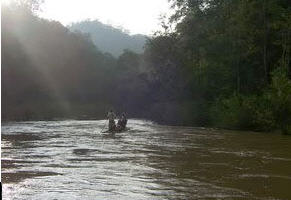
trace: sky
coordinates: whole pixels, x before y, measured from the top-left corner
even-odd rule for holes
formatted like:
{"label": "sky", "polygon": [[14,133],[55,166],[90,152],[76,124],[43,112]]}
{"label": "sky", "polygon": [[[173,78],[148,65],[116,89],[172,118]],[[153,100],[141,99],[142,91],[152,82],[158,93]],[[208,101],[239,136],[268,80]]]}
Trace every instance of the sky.
{"label": "sky", "polygon": [[87,19],[97,19],[103,23],[115,26],[121,26],[132,34],[143,34],[150,35],[160,28],[160,16],[164,14],[170,15],[170,5],[167,0],[45,0],[44,4],[41,6],[42,12],[38,14],[41,17],[61,22],[65,26],[73,22],[81,21]]}

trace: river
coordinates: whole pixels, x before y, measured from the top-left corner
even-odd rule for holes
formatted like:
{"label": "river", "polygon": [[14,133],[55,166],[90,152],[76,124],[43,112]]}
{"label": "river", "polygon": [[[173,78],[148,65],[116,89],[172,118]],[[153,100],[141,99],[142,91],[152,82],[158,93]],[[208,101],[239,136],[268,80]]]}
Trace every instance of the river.
{"label": "river", "polygon": [[203,128],[162,126],[145,120],[129,120],[128,126],[131,130],[113,135],[100,132],[104,128],[105,120],[89,121],[67,120],[65,121],[47,121],[2,123],[1,129],[2,133],[2,167],[3,199],[71,199],[108,199],[112,200],[135,199],[274,199],[291,199],[291,137],[278,134],[232,131]]}

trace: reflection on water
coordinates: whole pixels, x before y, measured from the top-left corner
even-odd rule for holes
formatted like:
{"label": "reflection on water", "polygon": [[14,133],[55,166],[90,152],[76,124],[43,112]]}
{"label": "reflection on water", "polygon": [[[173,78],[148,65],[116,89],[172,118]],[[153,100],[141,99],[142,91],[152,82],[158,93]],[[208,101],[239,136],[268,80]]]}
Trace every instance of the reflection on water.
{"label": "reflection on water", "polygon": [[269,134],[242,132],[236,132],[198,128],[159,126],[147,121],[137,120],[129,120],[130,131],[114,135],[101,133],[105,121],[63,121],[8,123],[2,124],[2,169],[3,199],[138,199],[291,199],[290,187],[291,183],[291,137]]}

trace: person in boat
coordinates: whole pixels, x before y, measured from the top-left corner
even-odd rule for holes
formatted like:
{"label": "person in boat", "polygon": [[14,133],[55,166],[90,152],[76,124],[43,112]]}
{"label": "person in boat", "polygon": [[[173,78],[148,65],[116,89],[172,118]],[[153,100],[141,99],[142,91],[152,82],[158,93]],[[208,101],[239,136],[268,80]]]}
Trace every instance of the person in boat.
{"label": "person in boat", "polygon": [[118,120],[117,127],[118,130],[124,130],[126,128],[127,120],[125,113],[124,113],[120,116],[122,117]]}
{"label": "person in boat", "polygon": [[117,126],[120,127],[118,128],[122,130],[126,128],[127,121],[125,113],[122,113],[122,114],[119,120],[118,121]]}
{"label": "person in boat", "polygon": [[107,115],[107,117],[109,121],[108,127],[109,131],[114,131],[116,128],[115,122],[116,114],[112,111],[114,110],[110,110]]}
{"label": "person in boat", "polygon": [[124,130],[126,128],[127,122],[126,114],[124,112],[121,117],[121,125],[123,128]]}

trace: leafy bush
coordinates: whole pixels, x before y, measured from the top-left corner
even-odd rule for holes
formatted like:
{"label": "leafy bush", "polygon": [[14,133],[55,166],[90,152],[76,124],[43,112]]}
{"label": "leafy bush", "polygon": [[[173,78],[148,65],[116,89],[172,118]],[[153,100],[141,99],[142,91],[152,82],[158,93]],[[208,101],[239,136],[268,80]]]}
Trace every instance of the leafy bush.
{"label": "leafy bush", "polygon": [[235,94],[227,98],[219,98],[212,106],[210,110],[210,115],[214,126],[225,128],[238,129],[248,129],[252,127],[253,125],[253,119],[254,117],[251,112],[250,100],[240,95]]}
{"label": "leafy bush", "polygon": [[264,131],[270,131],[276,129],[276,128],[281,130],[283,134],[291,133],[291,81],[288,79],[287,74],[282,68],[279,68],[272,73],[272,81],[269,88],[263,91],[263,93],[259,95],[244,96],[235,94],[226,98],[219,98],[212,106],[210,110],[210,114],[213,126],[235,129],[244,129]]}
{"label": "leafy bush", "polygon": [[273,72],[272,75],[272,82],[270,88],[266,93],[266,94],[270,100],[274,117],[276,121],[277,127],[277,128],[281,129],[282,133],[285,134],[291,134],[291,81],[287,76],[287,72],[283,69],[285,68],[279,68]]}

